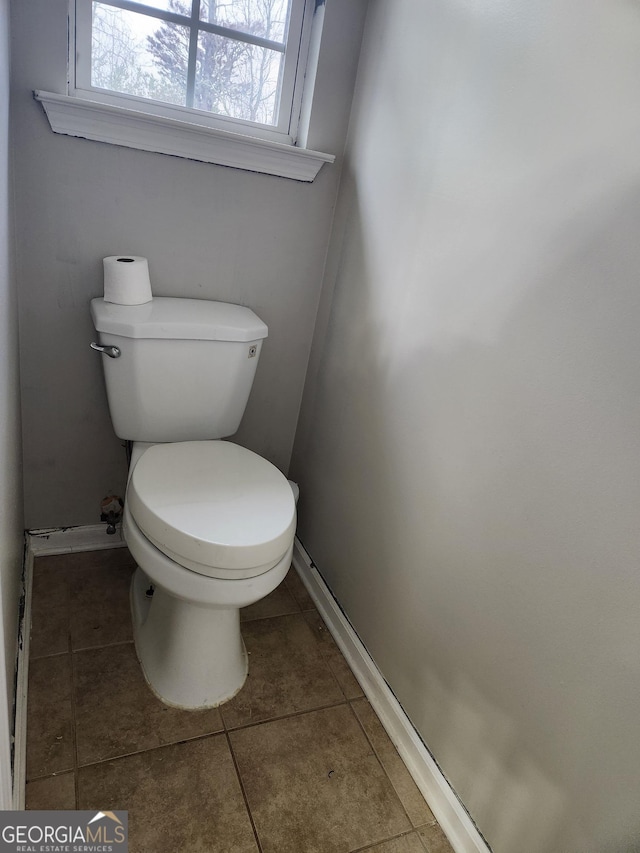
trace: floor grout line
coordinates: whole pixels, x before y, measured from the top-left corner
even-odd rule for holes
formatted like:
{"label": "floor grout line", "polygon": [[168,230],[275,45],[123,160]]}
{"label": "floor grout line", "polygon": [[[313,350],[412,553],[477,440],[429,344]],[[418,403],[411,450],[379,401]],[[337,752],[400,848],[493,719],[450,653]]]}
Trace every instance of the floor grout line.
{"label": "floor grout line", "polygon": [[262,616],[253,617],[249,618],[240,618],[240,626],[254,622],[263,621],[267,619],[274,618],[278,618],[284,616],[300,615],[303,612],[298,609],[298,610],[289,611],[280,613],[269,614]]}
{"label": "floor grout line", "polygon": [[223,729],[213,732],[209,732],[175,741],[159,744],[141,749],[116,755],[106,757],[78,765],[78,770],[94,767],[105,764],[122,761],[135,756],[170,748],[225,735],[225,731]]}
{"label": "floor grout line", "polygon": [[371,739],[368,735],[363,724],[353,706],[353,702],[359,700],[353,700],[348,703],[352,714],[355,718],[360,729],[377,760],[382,770],[403,810],[412,829],[415,829],[415,827],[402,798],[388,773],[383,760]]}
{"label": "floor grout line", "polygon": [[365,853],[368,851],[374,850],[380,845],[388,843],[410,835],[415,833],[417,839],[423,850],[425,849],[422,840],[417,832],[416,828],[412,828],[411,830],[384,838],[362,847],[353,848],[347,852],[350,853]]}
{"label": "floor grout line", "polygon": [[132,645],[134,642],[133,638],[125,640],[120,640],[93,646],[84,646],[79,648],[71,649],[71,654],[75,655],[79,653],[127,645]]}
{"label": "floor grout line", "polygon": [[[79,766],[78,755],[77,726],[76,703],[76,686],[77,682],[75,661],[73,656],[70,652],[71,684],[71,689],[72,693],[71,697],[72,719],[73,732],[74,780],[75,809],[79,808],[79,775],[78,770]],[[69,625],[69,641],[71,631]]]}
{"label": "floor grout line", "polygon": [[133,643],[133,639],[129,640],[124,640],[116,641],[99,645],[76,648],[70,648],[64,651],[56,652],[49,654],[38,654],[30,657],[30,661],[50,659],[68,654],[74,655],[82,652],[114,647]]}
{"label": "floor grout line", "polygon": [[348,700],[344,699],[339,701],[316,706],[309,708],[301,709],[272,717],[235,726],[228,727],[225,725],[225,732],[231,733],[250,728],[254,728],[261,725],[280,721],[319,711],[342,706],[348,704]]}
{"label": "floor grout line", "polygon": [[248,798],[233,747],[229,736],[229,732],[225,730],[225,735],[227,743],[231,756],[240,787],[247,812],[252,828],[257,847],[259,852],[262,853],[263,850],[262,846],[252,812],[249,803]]}

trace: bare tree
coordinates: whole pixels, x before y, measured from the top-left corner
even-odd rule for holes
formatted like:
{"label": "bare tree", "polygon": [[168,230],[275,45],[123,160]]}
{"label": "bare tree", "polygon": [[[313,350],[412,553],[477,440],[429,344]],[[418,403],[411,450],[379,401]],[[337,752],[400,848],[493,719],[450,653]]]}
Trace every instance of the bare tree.
{"label": "bare tree", "polygon": [[143,43],[133,35],[123,18],[120,10],[97,4],[94,10],[92,38],[92,86],[146,97],[150,97],[151,76],[145,69],[139,58],[145,48]]}
{"label": "bare tree", "polygon": [[[148,26],[153,18],[96,3],[94,8],[92,53],[92,86],[180,105],[186,105],[190,34],[188,26],[160,20],[153,34],[145,35],[143,23]],[[282,53],[238,39],[200,30],[198,34],[193,101],[189,106],[209,112],[266,124],[275,123]],[[285,36],[288,0],[200,0],[201,20],[252,36],[282,42]],[[191,13],[191,0],[169,0],[169,10],[188,18]]]}
{"label": "bare tree", "polygon": [[[238,39],[201,31],[199,35],[196,56],[196,75],[193,107],[211,112],[263,123],[272,123],[275,119],[276,100],[282,54]],[[201,0],[201,20],[265,39],[279,40],[283,39],[287,5],[286,0],[236,0],[232,2],[217,0]],[[147,37],[148,50],[152,54],[164,84],[168,89],[186,80],[189,47],[187,29],[163,22],[152,36]],[[170,10],[183,15],[190,15],[190,5],[184,0],[170,0]]]}

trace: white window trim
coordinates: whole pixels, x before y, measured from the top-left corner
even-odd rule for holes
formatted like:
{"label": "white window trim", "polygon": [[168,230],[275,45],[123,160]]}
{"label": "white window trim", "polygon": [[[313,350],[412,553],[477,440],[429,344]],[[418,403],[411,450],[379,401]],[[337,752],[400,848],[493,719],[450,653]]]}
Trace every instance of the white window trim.
{"label": "white window trim", "polygon": [[[323,164],[334,162],[335,156],[300,147],[293,143],[252,135],[250,125],[244,133],[213,125],[195,111],[156,108],[151,101],[139,109],[138,99],[76,91],[70,81],[67,95],[37,90],[33,95],[43,106],[53,132],[143,150],[309,182],[313,181]],[[73,38],[70,37],[70,71],[74,63]],[[321,25],[321,15],[313,22],[317,28]],[[304,92],[303,100],[310,99],[310,92]],[[308,81],[314,78],[312,73],[307,75]]]}
{"label": "white window trim", "polygon": [[65,95],[36,90],[33,96],[42,103],[53,132],[143,150],[305,181],[313,181],[323,163],[333,163],[335,156],[281,143],[160,116]]}

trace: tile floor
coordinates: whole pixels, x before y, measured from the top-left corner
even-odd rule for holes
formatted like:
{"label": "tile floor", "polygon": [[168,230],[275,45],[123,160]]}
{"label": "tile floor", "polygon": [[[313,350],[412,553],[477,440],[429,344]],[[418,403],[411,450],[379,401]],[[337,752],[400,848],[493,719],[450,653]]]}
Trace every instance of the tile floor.
{"label": "tile floor", "polygon": [[128,809],[131,852],[136,853],[345,853],[364,850],[384,853],[453,853],[451,848],[327,630],[294,569],[271,596],[242,612],[242,631],[250,659],[250,675],[239,695],[219,708],[203,711],[182,711],[164,706],[147,687],[137,661],[131,635],[128,589],[134,563],[126,548],[37,558],[34,571],[28,707],[26,806],[33,809]]}

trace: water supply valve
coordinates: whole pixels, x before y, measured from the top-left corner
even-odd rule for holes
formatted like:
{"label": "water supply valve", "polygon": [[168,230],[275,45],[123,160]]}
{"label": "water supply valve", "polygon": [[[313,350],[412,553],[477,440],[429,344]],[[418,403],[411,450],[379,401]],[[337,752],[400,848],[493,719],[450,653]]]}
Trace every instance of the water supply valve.
{"label": "water supply valve", "polygon": [[121,519],[123,510],[124,503],[121,497],[114,495],[108,495],[101,502],[101,521],[107,522],[107,534],[111,535],[115,534],[117,522]]}

